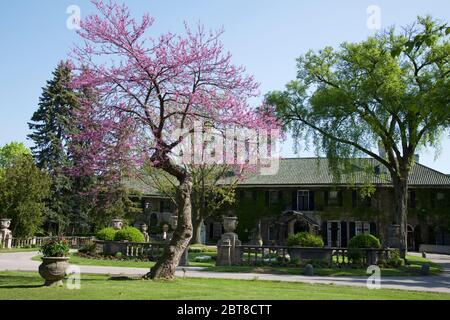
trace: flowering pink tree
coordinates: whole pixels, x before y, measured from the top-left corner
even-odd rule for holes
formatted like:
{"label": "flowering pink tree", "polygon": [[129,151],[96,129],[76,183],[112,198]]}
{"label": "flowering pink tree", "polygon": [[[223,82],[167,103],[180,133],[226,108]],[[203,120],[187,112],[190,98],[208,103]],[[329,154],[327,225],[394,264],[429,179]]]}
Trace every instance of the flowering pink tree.
{"label": "flowering pink tree", "polygon": [[140,167],[144,162],[163,170],[176,178],[179,183],[177,199],[178,223],[172,239],[160,259],[150,272],[150,278],[172,278],[181,256],[192,238],[191,201],[192,177],[186,167],[174,161],[174,151],[193,130],[196,122],[206,122],[220,130],[237,126],[247,128],[276,128],[276,121],[269,116],[262,116],[248,105],[247,100],[258,95],[258,85],[251,76],[246,76],[243,68],[234,66],[231,62],[231,55],[225,52],[219,39],[222,32],[207,32],[201,27],[191,29],[185,24],[185,34],[179,35],[169,33],[156,37],[151,37],[149,32],[154,20],[146,13],[139,22],[132,18],[127,7],[111,2],[93,1],[100,14],[88,16],[82,23],[79,34],[84,40],[84,46],[74,48],[73,57],[76,76],[73,83],[74,87],[81,88],[90,87],[95,93],[96,99],[83,101],[83,106],[78,112],[81,131],[76,135],[76,139],[89,141],[84,148],[78,150],[84,160],[78,170],[79,174],[108,174],[119,178],[125,168]]}

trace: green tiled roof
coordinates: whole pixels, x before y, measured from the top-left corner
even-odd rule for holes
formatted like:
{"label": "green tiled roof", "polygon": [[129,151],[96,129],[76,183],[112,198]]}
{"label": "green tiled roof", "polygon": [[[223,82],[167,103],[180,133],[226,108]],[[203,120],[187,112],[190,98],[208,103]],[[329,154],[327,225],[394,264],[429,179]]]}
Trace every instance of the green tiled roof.
{"label": "green tiled roof", "polygon": [[[379,166],[383,168],[376,160],[367,158],[363,159],[357,159],[352,174],[348,174],[342,175],[340,181],[334,181],[332,172],[329,167],[328,159],[324,158],[288,158],[280,160],[278,173],[274,175],[253,175],[244,180],[239,182],[239,186],[275,186],[279,185],[292,186],[297,186],[302,185],[306,186],[339,184],[344,185],[353,184],[360,185],[369,183],[390,186],[391,182],[390,176],[388,172],[381,169],[381,174],[375,174],[375,167]],[[442,173],[420,164],[415,164],[409,177],[409,185],[412,187],[437,187],[450,188],[450,175]],[[124,181],[125,186],[140,193],[140,194],[152,197],[163,197],[152,184],[151,179],[129,179]]]}
{"label": "green tiled roof", "polygon": [[[342,174],[340,181],[335,181],[331,170],[329,167],[329,161],[325,158],[288,158],[286,159],[281,159],[280,162],[278,173],[274,175],[255,175],[251,176],[238,184],[242,186],[257,185],[317,185],[348,184],[350,183],[359,185],[368,183],[386,185],[391,185],[391,181],[389,173],[376,160],[367,158],[361,159],[356,159],[351,174]],[[409,178],[409,186],[450,187],[450,176],[439,172],[420,164],[415,164]],[[377,174],[375,169],[378,165],[382,174]]]}
{"label": "green tiled roof", "polygon": [[128,178],[130,179],[124,179],[122,182],[125,187],[131,190],[131,192],[136,191],[142,195],[148,196],[151,197],[163,197],[154,186],[151,182],[151,179],[134,178],[134,179]]}

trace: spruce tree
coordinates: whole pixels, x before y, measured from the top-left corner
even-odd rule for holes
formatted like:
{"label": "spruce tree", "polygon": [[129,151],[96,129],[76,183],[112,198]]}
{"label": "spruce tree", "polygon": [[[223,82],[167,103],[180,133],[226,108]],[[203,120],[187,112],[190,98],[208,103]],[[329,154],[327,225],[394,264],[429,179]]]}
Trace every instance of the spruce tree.
{"label": "spruce tree", "polygon": [[47,206],[49,209],[44,218],[47,228],[59,233],[68,225],[71,212],[70,203],[73,207],[73,202],[71,198],[73,194],[71,178],[64,172],[70,165],[68,150],[68,140],[71,124],[71,118],[72,110],[77,107],[78,103],[77,94],[70,88],[71,76],[71,69],[68,63],[61,61],[53,73],[53,78],[47,82],[46,88],[44,86],[37,111],[33,114],[29,127],[32,132],[28,137],[34,142],[34,147],[31,148],[34,157],[39,168],[47,171],[51,178],[51,194],[47,201]]}

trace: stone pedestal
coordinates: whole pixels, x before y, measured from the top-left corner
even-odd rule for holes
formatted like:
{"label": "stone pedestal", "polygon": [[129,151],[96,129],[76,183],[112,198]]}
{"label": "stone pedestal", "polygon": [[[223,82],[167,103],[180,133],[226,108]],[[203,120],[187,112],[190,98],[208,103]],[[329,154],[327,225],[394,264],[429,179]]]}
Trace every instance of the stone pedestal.
{"label": "stone pedestal", "polygon": [[219,241],[217,247],[218,247],[218,251],[216,263],[217,266],[221,266],[240,265],[241,263],[241,250],[235,246],[241,246],[241,242],[238,238],[238,235],[234,233],[225,233]]}
{"label": "stone pedestal", "polygon": [[11,224],[11,219],[3,218],[5,219],[0,219],[0,247],[6,248],[8,249],[12,248],[12,233],[10,229],[9,231],[9,228]]}
{"label": "stone pedestal", "polygon": [[147,224],[144,223],[140,225],[140,227],[141,231],[144,236],[144,241],[146,242],[150,242],[150,237],[147,231],[148,229],[148,228]]}
{"label": "stone pedestal", "polygon": [[388,246],[391,248],[399,248],[400,246],[399,238],[400,232],[400,225],[396,224],[389,226],[388,242]]}
{"label": "stone pedestal", "polygon": [[237,247],[241,245],[241,241],[238,239],[238,235],[234,232],[238,224],[237,217],[233,216],[227,216],[223,218],[223,225],[226,232],[221,237],[218,243],[218,253],[217,258],[216,265],[220,266],[231,265],[241,265],[241,251],[239,247]]}

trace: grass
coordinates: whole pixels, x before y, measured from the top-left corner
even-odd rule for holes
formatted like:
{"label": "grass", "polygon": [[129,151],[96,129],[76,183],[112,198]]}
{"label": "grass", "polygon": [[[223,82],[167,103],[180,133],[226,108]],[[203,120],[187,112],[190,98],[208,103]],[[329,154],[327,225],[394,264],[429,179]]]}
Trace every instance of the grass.
{"label": "grass", "polygon": [[[214,256],[214,253],[189,253],[189,266],[205,267],[204,271],[214,272],[245,273],[279,274],[294,275],[300,275],[304,274],[304,269],[300,267],[266,266],[215,266],[215,261],[205,262],[194,262],[195,258],[199,256],[203,256],[207,255]],[[428,260],[421,257],[411,256],[407,256],[409,265],[398,268],[381,268],[381,272],[382,276],[419,276],[421,267],[425,263],[430,263],[430,274],[434,275],[438,274],[442,271],[439,265],[433,263]],[[156,262],[133,260],[111,260],[87,258],[78,256],[75,254],[71,254],[70,263],[76,265],[101,266],[106,266],[130,268],[151,268]],[[314,268],[315,275],[320,276],[367,276],[366,270],[347,267],[343,268]],[[41,261],[41,256],[36,256],[32,259],[36,261]]]}
{"label": "grass", "polygon": [[120,281],[109,280],[107,275],[82,275],[80,290],[70,290],[65,287],[57,288],[42,287],[43,279],[36,273],[0,272],[0,300],[15,300],[19,299],[28,300],[122,300],[163,300],[167,299],[178,300],[197,300],[201,299],[210,300],[226,300],[239,299],[252,300],[256,299],[265,300],[283,299],[288,300],[335,300],[339,299],[346,300],[376,300],[380,299],[395,300],[436,300],[441,299],[450,300],[450,294],[380,289],[382,290],[371,290],[363,288],[327,285],[317,285],[296,283],[250,280],[232,280],[181,278],[171,281],[124,280]]}
{"label": "grass", "polygon": [[39,248],[14,248],[10,249],[0,249],[0,253],[9,253],[24,252],[28,252],[39,251]]}
{"label": "grass", "polygon": [[[125,259],[123,260],[116,260],[96,259],[77,256],[76,254],[72,254],[70,258],[70,263],[76,265],[101,266],[123,267],[134,268],[149,268],[153,266],[156,262],[146,261],[140,261],[136,259],[130,260]],[[214,253],[189,253],[189,266],[206,267],[211,267],[215,265],[215,261],[205,262],[194,262],[195,258],[199,256],[214,256]],[[41,261],[41,256],[35,256],[31,260]]]}
{"label": "grass", "polygon": [[[204,271],[217,272],[227,272],[250,273],[282,274],[297,275],[305,274],[303,268],[299,267],[284,267],[278,266],[276,267],[266,266],[214,266],[204,269]],[[430,266],[430,274],[435,275],[439,274],[442,270],[440,266],[421,257],[411,256],[407,256],[407,258],[409,265],[397,268],[381,268],[381,276],[419,276],[420,272],[421,266],[427,262]],[[315,275],[322,276],[367,276],[366,270],[347,267],[343,268],[314,268]]]}

